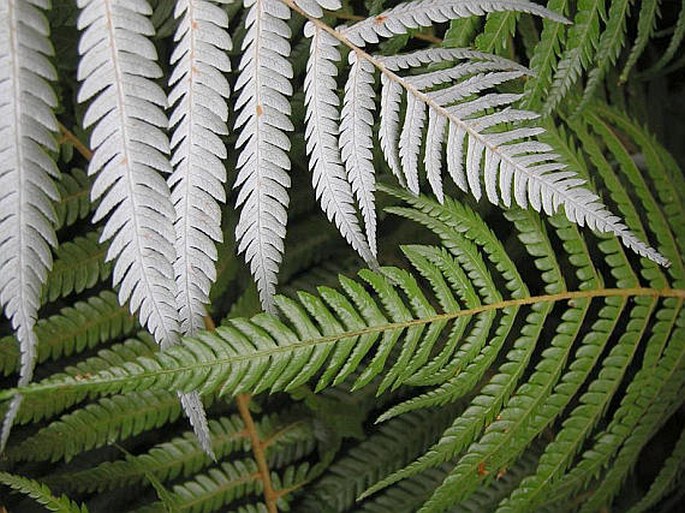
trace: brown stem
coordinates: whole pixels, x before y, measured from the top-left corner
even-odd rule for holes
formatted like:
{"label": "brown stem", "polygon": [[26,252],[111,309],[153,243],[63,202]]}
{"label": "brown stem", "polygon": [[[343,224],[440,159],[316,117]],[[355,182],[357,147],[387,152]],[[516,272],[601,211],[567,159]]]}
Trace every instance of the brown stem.
{"label": "brown stem", "polygon": [[263,486],[263,492],[266,506],[268,513],[278,513],[277,504],[277,500],[279,496],[274,490],[270,478],[270,471],[265,456],[264,445],[258,434],[254,421],[249,410],[250,394],[244,393],[236,396],[236,401],[240,415],[250,436],[252,451],[260,473]]}
{"label": "brown stem", "polygon": [[[247,433],[251,441],[252,452],[258,467],[260,478],[263,484],[263,492],[267,509],[269,513],[278,513],[277,506],[277,501],[280,495],[275,492],[273,488],[270,476],[270,471],[266,460],[265,453],[266,443],[260,439],[255,423],[249,410],[249,404],[251,400],[251,395],[247,393],[236,395],[236,401],[240,415],[242,419]],[[211,331],[215,330],[215,324],[211,316],[205,314],[204,321],[206,329]]]}
{"label": "brown stem", "polygon": [[72,144],[77,151],[87,160],[89,161],[92,159],[93,153],[85,144],[78,139],[75,134],[68,129],[59,121],[59,129],[62,136],[62,141],[66,141]]}

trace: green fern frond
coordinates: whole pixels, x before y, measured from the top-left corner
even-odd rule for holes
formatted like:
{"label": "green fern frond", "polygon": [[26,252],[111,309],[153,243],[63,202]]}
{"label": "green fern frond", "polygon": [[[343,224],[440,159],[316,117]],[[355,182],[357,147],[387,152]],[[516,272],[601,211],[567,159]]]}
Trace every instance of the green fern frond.
{"label": "green fern frond", "polygon": [[[132,333],[136,328],[137,324],[126,308],[119,306],[115,293],[104,291],[98,295],[76,303],[72,307],[62,308],[61,313],[39,321],[35,329],[38,340],[37,362],[41,363],[49,359],[56,359],[85,351],[114,338]],[[19,364],[19,353],[15,337],[4,337],[0,342],[0,368],[5,375],[15,372]]]}
{"label": "green fern frond", "polygon": [[475,45],[478,50],[485,52],[508,56],[507,49],[510,48],[510,38],[515,34],[518,20],[522,14],[515,12],[496,12],[488,15],[482,32],[475,40]]}
{"label": "green fern frond", "polygon": [[613,0],[610,4],[604,30],[600,36],[593,62],[594,66],[589,74],[583,97],[577,110],[582,110],[587,106],[600,86],[607,72],[616,62],[626,37],[627,22],[633,0]]}
{"label": "green fern frond", "polygon": [[61,513],[89,513],[85,505],[79,505],[65,496],[55,497],[47,486],[36,481],[4,472],[0,472],[0,483],[30,497],[50,511]]}
{"label": "green fern frond", "polygon": [[62,173],[60,179],[55,184],[59,193],[59,200],[54,205],[56,216],[56,228],[62,228],[67,227],[72,225],[78,221],[84,219],[91,213],[93,206],[89,199],[91,181],[85,171],[76,168],[67,173]]}
{"label": "green fern frond", "polygon": [[52,301],[75,293],[79,293],[107,279],[111,273],[111,263],[105,261],[107,246],[99,243],[100,232],[90,232],[86,236],[78,237],[71,241],[61,244],[57,250],[55,260],[44,287],[42,296],[44,302]]}
{"label": "green fern frond", "polygon": [[681,8],[675,25],[673,34],[666,49],[656,63],[642,74],[643,78],[649,78],[654,76],[662,70],[672,60],[685,38],[685,1],[681,1]]}
{"label": "green fern frond", "polygon": [[651,485],[648,492],[639,502],[629,509],[629,513],[643,513],[651,509],[677,487],[685,470],[685,431],[682,431],[680,436],[671,454],[666,461]]}
{"label": "green fern frond", "polygon": [[558,64],[552,85],[549,89],[543,110],[544,114],[548,115],[554,111],[578,79],[584,70],[589,67],[595,54],[596,46],[600,36],[600,20],[606,18],[604,0],[578,0],[576,14],[564,45],[564,51]]}
{"label": "green fern frond", "polygon": [[[454,408],[447,408],[414,412],[392,420],[380,427],[378,431],[354,447],[329,467],[325,476],[312,484],[305,499],[299,509],[304,512],[321,513],[345,512],[352,507],[356,499],[369,485],[418,456],[450,422],[454,414]],[[401,451],[397,451],[396,447],[401,447]]]}
{"label": "green fern frond", "polygon": [[[530,67],[535,73],[535,78],[525,82],[525,96],[523,103],[526,108],[537,111],[543,106],[543,98],[547,93],[552,83],[553,76],[557,68],[557,64],[566,40],[567,32],[567,26],[546,20],[543,23],[543,27],[539,43],[535,48],[530,61]],[[551,0],[548,4],[549,9],[566,17],[569,6],[569,0]]]}
{"label": "green fern frond", "polygon": [[[128,457],[122,460],[104,462],[93,468],[55,476],[51,482],[65,488],[82,492],[102,491],[127,486],[144,481],[151,475],[163,482],[174,480],[180,477],[189,478],[211,464],[212,460],[202,449],[193,433],[189,431],[168,442],[158,444],[144,454]],[[277,467],[283,466],[286,462],[282,455],[285,447],[300,446],[302,442],[311,440],[311,424],[301,421],[283,424],[274,416],[266,416],[259,419],[257,428],[264,443],[269,463]],[[208,420],[213,450],[217,459],[221,460],[238,451],[246,452],[250,450],[250,441],[239,415]]]}
{"label": "green fern frond", "polygon": [[620,82],[625,82],[633,68],[644,51],[655,30],[659,13],[659,8],[660,0],[643,0],[641,3],[636,39],[632,47],[626,63],[620,75]]}
{"label": "green fern frond", "polygon": [[[256,463],[250,459],[229,461],[208,470],[207,473],[198,475],[196,479],[174,486],[169,498],[177,512],[200,513],[215,511],[220,507],[245,496],[261,494],[262,488]],[[166,513],[165,504],[161,501],[133,510],[137,513]]]}
{"label": "green fern frond", "polygon": [[79,453],[119,441],[162,426],[177,419],[181,411],[177,396],[174,392],[160,391],[143,391],[103,398],[76,411],[65,415],[6,451],[10,460],[43,460],[56,461],[60,459],[68,461]]}

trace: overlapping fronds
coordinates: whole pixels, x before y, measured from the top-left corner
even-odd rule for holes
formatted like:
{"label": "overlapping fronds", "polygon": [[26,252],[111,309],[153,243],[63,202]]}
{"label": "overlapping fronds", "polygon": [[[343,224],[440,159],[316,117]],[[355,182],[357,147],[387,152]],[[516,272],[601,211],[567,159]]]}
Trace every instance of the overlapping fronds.
{"label": "overlapping fronds", "polygon": [[[118,337],[132,333],[136,326],[135,320],[129,313],[127,308],[118,305],[116,295],[107,290],[98,295],[63,309],[60,313],[38,322],[35,329],[37,341],[37,362],[41,363],[49,359],[55,359],[81,352]],[[19,362],[19,354],[14,337],[5,337],[0,342],[0,367],[5,375],[15,371]]]}
{"label": "overlapping fronds", "polygon": [[[80,59],[78,74],[82,83],[78,98],[80,102],[92,100],[83,121],[85,127],[94,126],[91,136],[93,155],[89,165],[89,174],[98,174],[90,192],[93,199],[101,199],[94,216],[95,221],[108,217],[100,240],[110,240],[106,260],[115,260],[112,282],[119,287],[119,299],[122,304],[128,301],[132,312],[138,312],[141,324],[148,328],[162,347],[177,344],[182,327],[179,321],[178,292],[173,267],[176,261],[174,219],[181,232],[180,243],[183,247],[183,257],[177,279],[186,284],[185,296],[191,296],[190,281],[207,295],[209,286],[190,274],[195,263],[203,274],[214,274],[205,264],[199,264],[197,253],[189,253],[187,237],[193,229],[205,234],[207,229],[197,227],[197,207],[194,203],[183,205],[179,198],[174,198],[180,213],[175,210],[168,185],[160,173],[171,173],[169,141],[163,131],[169,124],[163,110],[167,104],[166,94],[153,80],[161,76],[156,50],[148,38],[155,32],[147,16],[152,12],[145,0],[124,4],[115,3],[110,0],[84,0],[78,3],[81,10],[78,25],[83,32],[79,45]],[[186,188],[199,186],[193,179],[198,171],[188,159],[194,142],[183,133],[185,116],[177,115],[173,122],[178,122],[174,158],[176,166],[189,165],[184,182],[182,170],[170,178],[172,184],[186,183]],[[191,391],[179,397],[184,409],[201,440],[209,450],[206,419],[199,397]],[[183,78],[193,77],[179,64],[172,82],[180,81],[171,98],[186,101]],[[174,59],[193,58],[181,45]],[[190,28],[194,31],[199,22],[193,19]],[[205,246],[198,253],[213,252]],[[192,61],[196,69],[203,67],[197,62]],[[197,134],[197,127],[190,126],[190,130]],[[193,248],[203,243],[194,241]],[[190,316],[183,306],[183,315]]]}
{"label": "overlapping fronds", "polygon": [[[29,1],[3,0],[0,4],[0,138],[0,228],[0,303],[17,336],[21,351],[20,385],[32,380],[37,341],[33,330],[37,319],[42,285],[52,264],[51,247],[57,244],[54,226],[56,219],[52,203],[59,196],[52,180],[59,174],[55,164],[46,150],[56,150],[54,136],[57,126],[52,110],[57,104],[57,98],[48,82],[57,79],[56,73],[48,58],[54,53],[49,38],[49,27],[43,11],[49,4],[41,0]],[[15,415],[20,407],[21,397],[17,396],[3,422],[0,434],[0,452],[5,447]]]}
{"label": "overlapping fronds", "polygon": [[[478,210],[445,197],[443,203],[397,189],[382,188],[405,203],[388,210],[427,226],[440,239],[440,246],[414,244],[403,248],[412,270],[389,267],[359,272],[360,282],[341,276],[338,287],[319,287],[317,293],[299,292],[295,298],[275,297],[281,320],[264,313],[248,319],[229,319],[214,332],[203,332],[161,353],[114,365],[84,377],[55,376],[22,390],[26,399],[39,398],[177,390],[225,395],[293,390],[310,381],[320,389],[347,381],[354,390],[373,382],[378,393],[406,391],[392,399],[381,420],[418,410],[390,422],[402,424],[424,416],[427,407],[458,405],[434,444],[424,454],[385,477],[397,465],[381,455],[392,450],[371,436],[359,457],[374,460],[351,472],[340,459],[341,475],[355,474],[366,482],[351,493],[340,491],[343,501],[335,509],[344,512],[372,478],[381,480],[362,495],[371,512],[380,505],[373,494],[388,486],[387,501],[415,489],[423,512],[446,511],[456,504],[464,510],[492,483],[488,509],[510,512],[547,507],[580,494],[599,479],[601,484],[583,509],[589,512],[611,503],[646,444],[680,405],[685,387],[683,292],[682,222],[678,218],[682,204],[683,178],[642,129],[611,110],[597,104],[565,130],[548,130],[544,140],[559,150],[559,158],[576,166],[582,175],[591,170],[608,191],[607,196],[636,235],[654,242],[673,265],[665,270],[646,259],[637,261],[613,235],[589,236],[561,214],[544,220],[531,211],[510,208],[505,215],[507,227],[494,230]],[[173,496],[203,497],[216,487],[238,491],[248,482],[226,469],[218,469],[194,493],[181,486]],[[667,490],[678,466],[669,460],[654,490]],[[526,460],[525,473],[513,473],[507,488],[496,484]],[[644,157],[642,162],[630,158],[636,146]],[[406,448],[406,437],[396,443],[391,435],[388,444]],[[530,449],[536,440],[540,444],[531,460]],[[321,486],[334,477],[333,466]]]}

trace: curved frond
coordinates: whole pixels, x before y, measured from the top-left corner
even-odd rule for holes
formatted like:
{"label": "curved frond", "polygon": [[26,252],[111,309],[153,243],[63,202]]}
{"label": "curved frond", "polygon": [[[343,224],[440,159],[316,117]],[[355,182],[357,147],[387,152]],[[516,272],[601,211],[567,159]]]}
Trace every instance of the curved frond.
{"label": "curved frond", "polygon": [[[42,0],[1,0],[0,5],[0,141],[0,251],[0,304],[18,337],[21,353],[20,386],[31,381],[35,363],[37,339],[34,333],[42,287],[52,263],[51,247],[57,244],[55,229],[56,218],[52,204],[59,196],[53,180],[58,174],[57,166],[45,150],[57,150],[54,136],[57,126],[52,109],[57,106],[57,98],[48,82],[56,79],[56,72],[48,59],[54,52],[48,37],[49,31],[48,22],[43,11],[49,4]],[[0,453],[4,447],[21,401],[18,395],[4,419],[0,436]]]}

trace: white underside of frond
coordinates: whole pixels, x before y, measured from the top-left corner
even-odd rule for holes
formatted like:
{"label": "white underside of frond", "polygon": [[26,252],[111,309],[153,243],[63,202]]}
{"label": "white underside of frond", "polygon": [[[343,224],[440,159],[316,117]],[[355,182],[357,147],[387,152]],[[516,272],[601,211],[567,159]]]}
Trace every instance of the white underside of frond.
{"label": "white underside of frond", "polygon": [[129,300],[131,312],[138,312],[141,323],[147,327],[164,348],[177,342],[179,329],[176,302],[176,289],[172,264],[175,259],[173,220],[175,216],[168,185],[160,173],[169,173],[171,169],[168,159],[169,145],[165,133],[167,121],[163,111],[167,101],[165,94],[152,80],[161,76],[154,47],[147,37],[155,32],[147,16],[152,12],[145,0],[139,0],[123,3],[112,0],[78,0],[81,11],[78,24],[83,33],[79,47],[82,56],[77,74],[82,83],[78,98],[81,102],[92,100],[84,117],[84,126],[94,126],[91,137],[91,146],[94,152],[88,172],[97,175],[91,193],[93,199],[101,199],[93,220],[99,220],[109,215],[103,231],[102,240],[111,239],[107,259],[114,260],[113,283],[119,286],[119,299],[122,304]]}
{"label": "white underside of frond", "polygon": [[[168,180],[175,212],[175,248],[177,257],[174,266],[181,335],[195,335],[205,327],[204,319],[211,286],[216,278],[217,243],[222,240],[220,202],[225,202],[226,171],[222,161],[226,158],[226,148],[220,136],[228,134],[227,126],[229,86],[224,74],[230,70],[230,62],[226,53],[231,47],[231,40],[227,30],[228,18],[225,12],[213,3],[205,0],[178,0],[175,15],[180,21],[175,37],[176,45],[170,61],[174,68],[169,80],[172,89],[168,102],[175,107],[169,120],[173,131],[171,140],[173,172]],[[184,410],[205,452],[214,457],[204,408],[198,393],[178,394]]]}
{"label": "white underside of frond", "polygon": [[340,146],[342,159],[345,164],[348,178],[363,218],[368,245],[374,257],[376,257],[376,240],[375,179],[372,150],[373,146],[373,112],[375,108],[373,84],[375,68],[368,61],[361,59],[357,60],[353,59],[355,53],[350,53],[352,64],[346,85],[340,130]]}
{"label": "white underside of frond", "polygon": [[194,335],[204,327],[205,306],[209,301],[209,291],[216,278],[215,262],[217,258],[216,242],[222,241],[220,202],[225,202],[226,171],[223,162],[227,155],[225,145],[219,137],[228,133],[227,127],[229,86],[224,74],[230,70],[230,62],[226,53],[232,46],[227,29],[228,17],[222,9],[207,0],[179,0],[176,6],[176,17],[181,20],[175,38],[177,42],[171,60],[174,69],[169,81],[172,88],[168,102],[174,106],[170,121],[173,132],[171,139],[173,172],[168,181],[172,190],[171,199],[175,209],[175,246],[177,257],[174,266],[182,335]]}
{"label": "white underside of frond", "polygon": [[239,252],[244,254],[256,281],[263,309],[274,312],[273,299],[276,287],[278,270],[283,255],[287,218],[290,160],[288,154],[290,147],[288,132],[292,130],[289,98],[292,94],[291,80],[293,72],[288,57],[290,53],[290,29],[285,22],[290,16],[290,9],[279,0],[244,0],[248,12],[246,21],[247,31],[242,45],[243,53],[236,89],[240,91],[235,107],[241,111],[235,122],[240,134],[237,144],[241,149],[238,161],[238,174],[235,185],[239,190],[237,203],[241,208],[236,234]]}
{"label": "white underside of frond", "polygon": [[[336,93],[336,82],[337,70],[334,62],[340,58],[337,48],[337,40],[314,25],[308,24],[304,34],[312,38],[305,82],[306,126],[305,134],[312,180],[318,201],[330,221],[334,223],[342,235],[350,244],[369,264],[374,265],[375,257],[359,226],[352,187],[360,189],[366,186],[373,177],[373,171],[368,169],[370,154],[368,150],[368,119],[358,120],[352,116],[360,111],[352,104],[348,104],[345,138],[341,140],[343,151],[348,158],[346,163],[352,169],[353,179],[348,175],[342,163],[338,139],[340,130],[339,123],[339,100]],[[375,212],[371,219],[369,209],[373,209],[373,188],[364,191],[359,189],[359,197],[366,202],[367,219],[375,228]],[[368,93],[365,84],[353,84],[349,87],[361,87],[364,95]],[[355,148],[348,146],[355,141],[365,147]],[[361,151],[358,159],[353,161],[353,152]],[[368,98],[361,103],[368,104]],[[360,74],[365,69],[359,68]]]}
{"label": "white underside of frond", "polygon": [[[28,384],[32,380],[37,340],[33,331],[40,302],[41,289],[52,263],[51,246],[57,245],[54,228],[55,218],[52,203],[59,196],[52,180],[59,174],[55,164],[44,149],[56,150],[53,134],[58,127],[51,108],[57,106],[57,99],[47,81],[56,79],[55,71],[46,57],[54,53],[48,37],[49,29],[47,21],[41,9],[48,8],[48,3],[38,0],[0,0],[0,302],[15,331],[21,349],[20,386]],[[21,401],[21,396],[17,396],[11,404],[5,419],[0,437],[0,453],[4,447]]]}
{"label": "white underside of frond", "polygon": [[351,26],[346,28],[342,31],[349,41],[358,47],[362,47],[369,43],[373,44],[378,43],[380,38],[386,38],[405,33],[409,30],[429,26],[435,23],[442,23],[450,20],[472,16],[478,16],[493,12],[514,11],[523,12],[538,15],[558,22],[567,23],[566,19],[553,12],[531,2],[524,0],[417,0],[405,2],[374,17],[370,17]]}
{"label": "white underside of frond", "polygon": [[[527,123],[537,117],[534,113],[510,108],[511,104],[519,99],[520,95],[489,92],[498,85],[518,78],[527,73],[517,65],[502,61],[490,60],[458,64],[453,67],[402,76],[391,70],[406,70],[445,60],[468,58],[466,54],[422,50],[415,56],[395,56],[377,59],[384,71],[382,80],[380,137],[383,151],[391,170],[398,167],[397,156],[409,189],[415,193],[419,193],[419,171],[418,158],[423,144],[424,150],[424,168],[430,185],[439,200],[443,199],[441,172],[445,153],[447,172],[459,187],[479,200],[483,195],[494,204],[513,205],[553,214],[562,207],[568,218],[575,223],[619,236],[629,248],[661,264],[667,264],[666,260],[654,250],[636,238],[619,219],[608,211],[598,196],[584,186],[584,182],[573,172],[567,171],[549,146],[536,139],[545,130]],[[401,130],[398,115],[403,97],[406,105]],[[457,79],[456,83],[448,82],[447,77]],[[441,88],[434,88],[439,84],[446,84]],[[424,133],[427,118],[428,126]]]}

